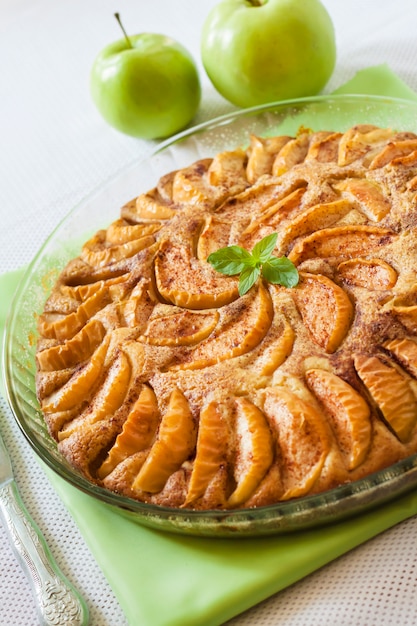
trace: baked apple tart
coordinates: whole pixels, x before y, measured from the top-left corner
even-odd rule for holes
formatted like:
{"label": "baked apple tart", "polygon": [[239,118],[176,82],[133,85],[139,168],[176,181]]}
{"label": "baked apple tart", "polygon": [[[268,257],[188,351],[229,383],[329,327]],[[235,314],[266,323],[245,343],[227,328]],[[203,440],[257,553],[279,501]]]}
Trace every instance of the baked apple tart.
{"label": "baked apple tart", "polygon": [[[417,451],[417,134],[360,124],[344,132],[299,130],[297,136],[248,137],[248,147],[225,151],[163,176],[154,188],[126,203],[115,222],[89,239],[61,273],[38,319],[36,390],[45,421],[63,456],[89,480],[107,489],[144,502],[171,507],[203,510],[258,507],[328,490],[391,465]],[[268,263],[275,267],[281,258],[289,261],[298,279],[291,284],[271,278],[270,272],[257,269],[247,289],[241,289],[243,271],[221,272],[209,261],[220,251],[238,251],[246,258],[263,240],[274,241]]]}

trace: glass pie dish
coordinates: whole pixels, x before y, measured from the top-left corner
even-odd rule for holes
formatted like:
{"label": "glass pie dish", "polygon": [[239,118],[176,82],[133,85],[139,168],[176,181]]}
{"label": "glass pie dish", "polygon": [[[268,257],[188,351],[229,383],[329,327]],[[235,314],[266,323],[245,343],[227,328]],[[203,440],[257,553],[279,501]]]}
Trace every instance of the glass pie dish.
{"label": "glass pie dish", "polygon": [[223,537],[259,536],[293,531],[335,522],[384,504],[414,488],[417,483],[417,454],[364,478],[321,493],[263,507],[247,509],[198,511],[163,507],[140,502],[107,490],[90,482],[74,469],[59,452],[55,442],[49,435],[36,397],[35,386],[36,319],[60,272],[70,259],[79,254],[82,244],[98,230],[106,227],[117,217],[121,206],[133,197],[152,188],[162,175],[223,151],[246,145],[250,134],[266,137],[281,134],[295,135],[301,127],[316,130],[344,131],[356,124],[374,124],[378,126],[417,132],[417,105],[408,101],[372,96],[335,96],[302,99],[243,110],[216,119],[186,131],[161,144],[145,160],[135,163],[104,185],[73,209],[47,240],[28,268],[17,290],[6,327],[4,349],[4,373],[9,403],[20,428],[39,457],[62,478],[91,496],[111,506],[124,515],[138,522],[161,530],[196,535]]}

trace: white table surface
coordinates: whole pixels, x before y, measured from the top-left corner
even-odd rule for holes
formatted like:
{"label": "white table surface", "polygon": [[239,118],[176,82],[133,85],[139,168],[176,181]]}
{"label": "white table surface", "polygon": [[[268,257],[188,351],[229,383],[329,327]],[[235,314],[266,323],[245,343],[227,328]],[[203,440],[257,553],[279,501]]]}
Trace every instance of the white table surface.
{"label": "white table surface", "polygon": [[[128,32],[152,31],[167,34],[182,42],[191,52],[199,66],[203,91],[202,104],[194,122],[200,122],[235,109],[215,92],[203,70],[199,53],[199,36],[205,16],[217,0],[120,0],[117,4],[111,0],[0,0],[0,273],[20,267],[29,262],[52,229],[80,199],[127,165],[150,151],[154,144],[122,135],[105,124],[93,106],[88,89],[88,75],[94,57],[103,46],[121,36],[112,14],[119,10]],[[417,519],[410,519],[341,558],[230,622],[234,625],[279,626],[377,626],[417,624]],[[53,490],[15,424],[5,402],[0,400],[2,430],[13,457],[17,480],[27,507],[43,531],[58,562],[69,578],[83,593],[89,604],[92,626],[125,626],[127,622],[117,601],[69,514]],[[324,0],[336,28],[338,53],[337,66],[325,92],[335,89],[364,67],[385,62],[412,88],[417,91],[417,0]],[[8,545],[4,531],[0,527],[0,626],[34,626],[37,622],[30,588]]]}

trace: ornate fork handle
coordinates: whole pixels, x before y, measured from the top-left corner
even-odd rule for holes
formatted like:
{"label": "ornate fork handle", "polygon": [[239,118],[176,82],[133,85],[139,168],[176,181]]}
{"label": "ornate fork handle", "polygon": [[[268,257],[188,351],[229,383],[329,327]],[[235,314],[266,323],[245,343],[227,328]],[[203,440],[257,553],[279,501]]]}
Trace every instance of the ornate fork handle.
{"label": "ornate fork handle", "polygon": [[12,547],[32,586],[37,600],[37,608],[41,626],[86,626],[88,622],[88,609],[83,599],[65,577],[59,569],[39,529],[28,513],[21,499],[14,480],[0,488],[0,515],[8,532]]}

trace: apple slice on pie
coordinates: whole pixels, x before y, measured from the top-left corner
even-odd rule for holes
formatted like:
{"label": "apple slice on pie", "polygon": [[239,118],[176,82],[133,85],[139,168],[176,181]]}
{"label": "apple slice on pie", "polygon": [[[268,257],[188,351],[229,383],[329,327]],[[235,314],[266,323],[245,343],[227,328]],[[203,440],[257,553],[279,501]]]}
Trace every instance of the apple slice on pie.
{"label": "apple slice on pie", "polygon": [[268,422],[260,409],[244,397],[236,399],[237,414],[236,419],[236,429],[238,442],[234,467],[234,473],[236,481],[236,487],[228,500],[228,506],[235,507],[240,505],[249,499],[268,471],[274,459],[274,452],[273,439]]}
{"label": "apple slice on pie", "polygon": [[102,464],[97,472],[100,479],[102,479],[112,472],[117,465],[130,456],[146,449],[149,448],[155,436],[160,420],[160,414],[156,397],[152,389],[148,386],[144,385],[137,399],[129,413],[124,423],[122,431],[117,437],[114,444],[111,448],[106,459]]}
{"label": "apple slice on pie", "polygon": [[372,436],[372,431],[369,406],[363,397],[350,385],[338,376],[326,370],[313,369],[306,372],[306,379],[309,386],[328,412],[339,446],[347,457],[349,470],[354,469],[362,463],[366,457],[371,444]]}
{"label": "apple slice on pie", "polygon": [[358,374],[378,406],[386,422],[402,443],[406,443],[410,438],[417,422],[417,400],[407,377],[395,368],[377,357],[358,354],[354,358],[355,367]]}
{"label": "apple slice on pie", "polygon": [[329,278],[318,274],[310,274],[302,272],[300,282],[294,291],[294,297],[304,323],[310,332],[314,340],[328,353],[336,352],[350,328],[354,313],[354,308],[346,292]]}
{"label": "apple slice on pie", "polygon": [[393,287],[397,281],[398,275],[395,269],[390,265],[381,259],[373,258],[354,258],[340,263],[337,268],[338,275],[349,284],[365,288],[371,290],[387,290]]}
{"label": "apple slice on pie", "polygon": [[238,284],[236,278],[223,276],[219,274],[207,263],[201,261],[192,255],[190,247],[173,243],[165,240],[161,245],[155,260],[155,269],[156,285],[161,296],[166,300],[177,306],[192,309],[207,309],[223,306],[238,298]]}
{"label": "apple slice on pie", "polygon": [[187,400],[183,394],[178,388],[174,388],[170,397],[167,410],[161,421],[157,437],[131,488],[153,493],[160,491],[164,486],[169,477],[189,456],[194,450],[196,439],[196,426]]}
{"label": "apple slice on pie", "polygon": [[285,491],[282,497],[283,500],[301,496],[308,492],[319,478],[331,445],[330,435],[324,419],[312,403],[307,402],[297,395],[283,388],[270,388],[266,392],[264,411],[276,430],[279,444],[279,453],[281,464],[283,481],[285,486]]}

